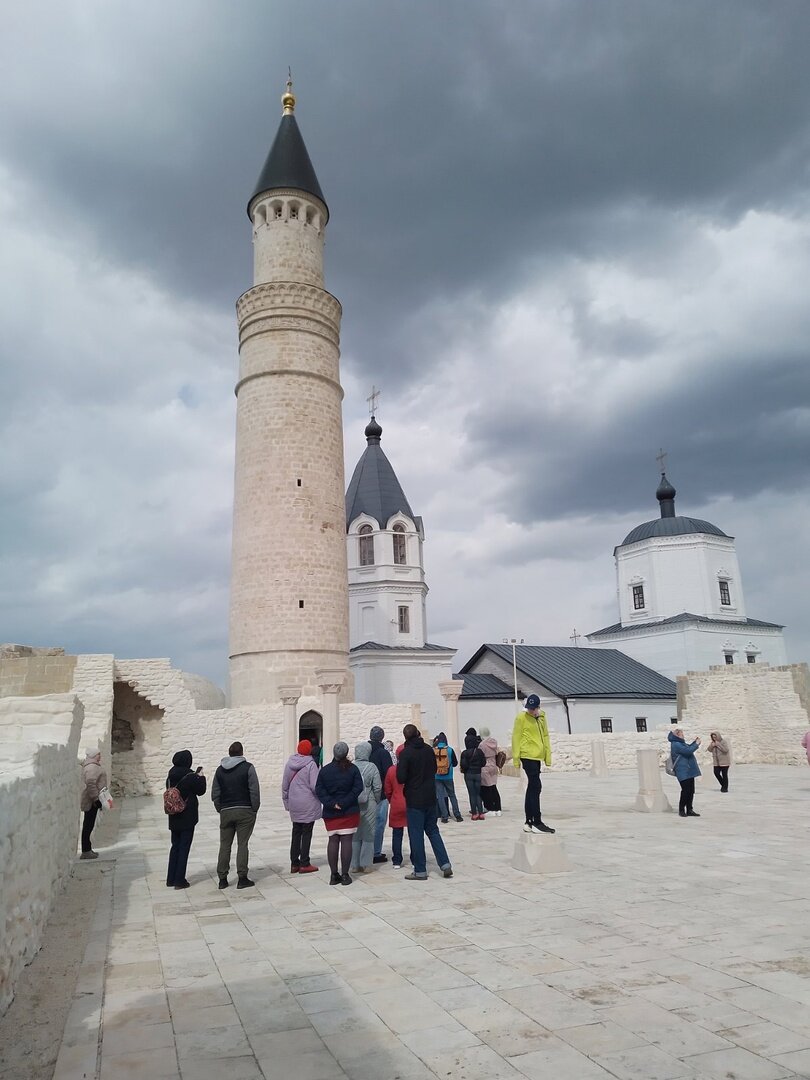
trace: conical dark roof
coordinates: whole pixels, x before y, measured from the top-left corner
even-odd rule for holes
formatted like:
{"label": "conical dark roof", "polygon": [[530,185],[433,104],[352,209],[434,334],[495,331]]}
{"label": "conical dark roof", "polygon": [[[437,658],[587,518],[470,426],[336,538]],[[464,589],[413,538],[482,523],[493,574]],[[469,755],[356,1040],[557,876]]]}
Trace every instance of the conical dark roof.
{"label": "conical dark roof", "polygon": [[382,429],[373,416],[365,431],[368,444],[354,471],[346,496],[346,517],[347,527],[362,513],[375,519],[383,530],[394,513],[401,512],[416,521],[413,512],[391,465],[380,445]]}
{"label": "conical dark roof", "polygon": [[314,196],[327,205],[294,114],[290,112],[282,116],[276,136],[248,204],[248,210],[253,200],[257,195],[276,189],[295,189]]}

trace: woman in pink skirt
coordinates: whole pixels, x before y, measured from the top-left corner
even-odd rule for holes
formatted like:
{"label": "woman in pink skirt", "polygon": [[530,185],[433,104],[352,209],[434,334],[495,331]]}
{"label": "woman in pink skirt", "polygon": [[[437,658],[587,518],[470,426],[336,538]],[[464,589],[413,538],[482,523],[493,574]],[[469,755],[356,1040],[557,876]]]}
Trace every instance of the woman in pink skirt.
{"label": "woman in pink skirt", "polygon": [[[352,839],[359,825],[360,817],[359,799],[364,789],[363,780],[359,770],[348,758],[349,746],[341,741],[334,744],[332,761],[321,769],[316,784],[316,794],[322,803],[324,823],[329,836],[327,848],[327,857],[331,872],[330,885],[349,885],[353,882],[348,872],[352,854]],[[339,855],[341,872],[337,871]]]}

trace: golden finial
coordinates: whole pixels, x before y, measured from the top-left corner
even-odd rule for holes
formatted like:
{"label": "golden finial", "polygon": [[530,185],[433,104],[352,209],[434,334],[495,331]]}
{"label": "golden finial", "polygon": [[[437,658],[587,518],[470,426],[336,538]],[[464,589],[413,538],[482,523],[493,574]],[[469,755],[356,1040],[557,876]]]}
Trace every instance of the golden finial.
{"label": "golden finial", "polygon": [[296,100],[292,90],[292,79],[290,67],[288,68],[288,79],[286,83],[286,92],[282,95],[283,115],[292,115],[294,111]]}

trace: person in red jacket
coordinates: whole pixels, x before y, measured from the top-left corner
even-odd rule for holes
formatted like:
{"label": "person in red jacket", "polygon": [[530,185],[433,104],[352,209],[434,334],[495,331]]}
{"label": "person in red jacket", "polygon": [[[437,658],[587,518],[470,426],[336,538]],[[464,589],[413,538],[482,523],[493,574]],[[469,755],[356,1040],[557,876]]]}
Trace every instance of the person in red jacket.
{"label": "person in red jacket", "polygon": [[[396,764],[392,764],[387,771],[384,782],[384,793],[389,805],[389,824],[392,829],[392,864],[396,870],[401,869],[403,863],[402,848],[404,829],[407,824],[406,805],[403,785],[397,780],[396,769]],[[404,746],[400,745],[396,750],[396,757],[398,758]]]}

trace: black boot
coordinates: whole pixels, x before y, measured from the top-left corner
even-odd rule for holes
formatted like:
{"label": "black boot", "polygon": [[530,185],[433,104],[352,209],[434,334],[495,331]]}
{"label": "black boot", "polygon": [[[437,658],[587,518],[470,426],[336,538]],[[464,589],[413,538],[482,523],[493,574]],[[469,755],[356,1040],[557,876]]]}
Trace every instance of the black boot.
{"label": "black boot", "polygon": [[557,831],[555,829],[550,827],[543,823],[542,819],[538,818],[536,822],[534,823],[536,828],[545,833],[553,834]]}

